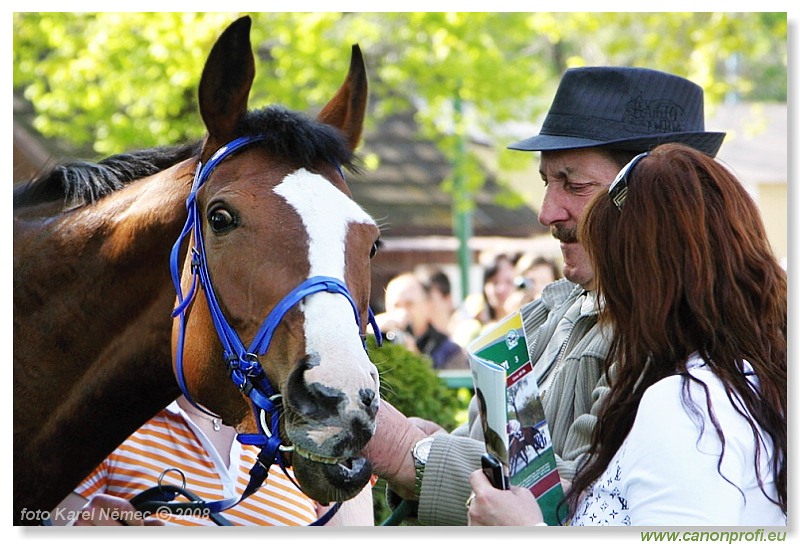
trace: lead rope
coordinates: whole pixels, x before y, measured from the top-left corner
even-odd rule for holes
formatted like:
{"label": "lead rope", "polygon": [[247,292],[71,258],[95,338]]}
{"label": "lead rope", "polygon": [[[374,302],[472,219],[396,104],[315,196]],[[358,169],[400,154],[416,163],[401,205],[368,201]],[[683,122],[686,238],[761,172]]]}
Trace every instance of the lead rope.
{"label": "lead rope", "polygon": [[[166,508],[172,513],[178,512],[184,515],[206,516],[218,526],[229,526],[233,525],[228,519],[219,513],[210,511],[205,501],[185,488],[169,484],[160,484],[143,491],[130,500],[131,504],[139,511],[145,514],[157,513]],[[342,503],[338,502],[314,522],[308,524],[308,526],[322,526],[328,523],[341,507]],[[183,496],[191,502],[185,503],[176,503],[172,501],[179,495]]]}

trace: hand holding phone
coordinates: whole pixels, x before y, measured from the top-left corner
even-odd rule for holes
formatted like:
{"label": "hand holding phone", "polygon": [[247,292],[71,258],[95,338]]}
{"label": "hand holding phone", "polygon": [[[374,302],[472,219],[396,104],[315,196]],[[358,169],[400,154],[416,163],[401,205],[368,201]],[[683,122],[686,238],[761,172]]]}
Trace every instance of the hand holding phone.
{"label": "hand holding phone", "polygon": [[488,453],[484,453],[481,458],[482,470],[486,476],[495,488],[505,490],[509,489],[509,479],[504,473],[502,463],[495,457]]}

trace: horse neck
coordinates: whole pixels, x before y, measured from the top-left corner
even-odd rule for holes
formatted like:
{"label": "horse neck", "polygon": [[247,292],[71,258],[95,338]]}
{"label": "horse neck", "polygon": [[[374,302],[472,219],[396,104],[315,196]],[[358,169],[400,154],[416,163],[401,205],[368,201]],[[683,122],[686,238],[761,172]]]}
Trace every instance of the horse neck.
{"label": "horse neck", "polygon": [[179,394],[171,363],[171,309],[175,300],[169,273],[169,252],[185,221],[184,201],[191,183],[192,167],[185,163],[131,184],[93,204],[46,219],[14,221],[14,393],[15,505],[51,509],[131,433]]}
{"label": "horse neck", "polygon": [[[46,371],[62,377],[61,381],[85,372],[86,364],[92,362],[114,339],[119,343],[131,326],[141,320],[169,325],[172,294],[168,259],[172,243],[178,238],[185,216],[184,201],[191,180],[174,180],[182,165],[130,184],[95,203],[46,219],[15,221],[14,262],[14,303],[25,315],[14,320],[23,328],[14,337],[35,345],[49,355],[60,354],[58,369]],[[165,311],[156,318],[152,312]]]}

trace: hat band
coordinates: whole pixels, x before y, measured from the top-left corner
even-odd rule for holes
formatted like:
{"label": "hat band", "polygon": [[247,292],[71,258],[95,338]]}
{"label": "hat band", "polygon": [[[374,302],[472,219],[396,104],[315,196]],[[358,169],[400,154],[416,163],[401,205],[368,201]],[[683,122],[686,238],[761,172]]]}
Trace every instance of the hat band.
{"label": "hat band", "polygon": [[551,114],[547,116],[541,131],[541,135],[549,135],[582,138],[599,141],[618,141],[662,134],[666,135],[684,133],[705,133],[704,128],[687,128],[677,119],[658,118],[636,121],[635,123],[589,116]]}

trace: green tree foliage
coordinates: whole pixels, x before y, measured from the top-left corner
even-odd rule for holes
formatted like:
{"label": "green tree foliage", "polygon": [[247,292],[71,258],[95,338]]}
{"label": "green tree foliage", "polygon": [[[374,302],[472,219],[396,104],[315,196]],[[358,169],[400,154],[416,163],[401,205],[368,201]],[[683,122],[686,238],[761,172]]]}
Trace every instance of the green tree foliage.
{"label": "green tree foliage", "polygon": [[[457,135],[467,132],[486,134],[501,152],[509,139],[504,124],[513,121],[536,121],[549,104],[561,73],[566,67],[590,64],[645,65],[685,76],[704,86],[711,105],[732,94],[746,99],[786,101],[787,23],[786,13],[547,13],[467,13],[254,13],[252,37],[259,56],[252,106],[275,102],[308,112],[320,108],[338,86],[346,69],[350,43],[359,43],[365,53],[371,84],[373,109],[369,123],[414,104],[422,132],[434,140],[451,160],[459,153]],[[196,104],[196,90],[205,57],[220,31],[239,15],[214,13],[19,13],[14,13],[14,87],[35,105],[35,126],[46,136],[93,148],[101,156],[133,148],[173,143],[202,135]],[[500,157],[504,169],[529,158],[519,154]],[[453,115],[456,100],[465,105],[462,119]],[[467,188],[475,192],[483,180],[466,180]],[[475,178],[479,170],[464,171]]]}

